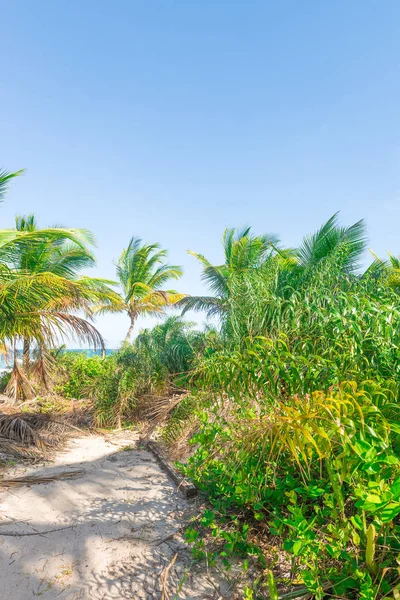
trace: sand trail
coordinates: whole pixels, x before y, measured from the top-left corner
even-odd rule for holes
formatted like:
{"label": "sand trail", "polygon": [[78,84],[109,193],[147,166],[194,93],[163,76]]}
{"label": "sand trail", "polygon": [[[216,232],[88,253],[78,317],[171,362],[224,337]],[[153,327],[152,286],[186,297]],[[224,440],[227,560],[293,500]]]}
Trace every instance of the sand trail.
{"label": "sand trail", "polygon": [[0,545],[1,599],[26,600],[37,598],[61,600],[98,599],[209,599],[221,597],[214,583],[192,565],[191,553],[181,537],[188,501],[182,498],[149,452],[136,447],[135,439],[119,436],[108,441],[101,435],[71,439],[65,450],[57,454],[53,463],[15,471],[11,475],[30,475],[47,476],[61,472],[81,469],[81,473],[74,479],[2,490],[0,494]]}

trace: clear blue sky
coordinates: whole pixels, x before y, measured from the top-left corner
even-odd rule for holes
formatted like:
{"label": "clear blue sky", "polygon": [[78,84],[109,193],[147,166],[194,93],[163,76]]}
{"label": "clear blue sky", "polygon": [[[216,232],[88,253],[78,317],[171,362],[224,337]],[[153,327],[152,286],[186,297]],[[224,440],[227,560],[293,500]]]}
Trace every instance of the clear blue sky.
{"label": "clear blue sky", "polygon": [[[400,1],[359,0],[262,0],[258,1],[178,0],[106,0],[18,0],[3,4],[1,13],[0,166],[10,169],[28,168],[25,177],[16,181],[0,211],[3,227],[12,226],[15,213],[35,212],[43,226],[55,223],[92,229],[99,242],[97,274],[113,278],[115,260],[132,235],[159,242],[170,250],[170,262],[182,264],[186,272],[178,288],[189,293],[201,293],[200,270],[185,250],[200,251],[214,261],[220,262],[220,238],[224,227],[252,224],[257,232],[279,232],[285,245],[292,246],[339,209],[346,225],[364,217],[368,226],[371,246],[378,254],[400,253]],[[98,323],[111,348],[122,339],[129,324],[124,316],[108,316]]]}

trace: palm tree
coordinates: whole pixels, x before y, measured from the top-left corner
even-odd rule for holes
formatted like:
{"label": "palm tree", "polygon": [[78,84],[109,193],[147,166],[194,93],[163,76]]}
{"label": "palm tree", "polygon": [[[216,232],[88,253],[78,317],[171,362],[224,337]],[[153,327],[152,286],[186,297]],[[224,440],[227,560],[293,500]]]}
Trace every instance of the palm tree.
{"label": "palm tree", "polygon": [[[90,234],[81,230],[55,228],[38,229],[32,216],[25,218],[17,218],[17,229],[0,231],[0,342],[15,349],[17,343],[23,341],[25,350],[25,367],[30,366],[29,352],[32,342],[38,347],[39,359],[35,364],[44,384],[48,347],[57,343],[66,336],[88,341],[96,347],[104,348],[104,341],[94,326],[86,319],[76,315],[79,310],[90,317],[98,305],[113,306],[120,301],[119,295],[110,288],[108,281],[87,277],[76,277],[78,269],[93,263],[93,258],[83,242],[91,238]],[[10,386],[15,402],[18,395],[26,397],[32,393],[32,387],[26,373],[18,366],[14,351],[14,364]]]}
{"label": "palm tree", "polygon": [[193,357],[195,349],[199,345],[199,340],[202,335],[199,331],[194,330],[195,323],[183,321],[182,317],[174,315],[167,318],[161,323],[152,328],[141,331],[135,340],[134,346],[140,351],[144,350],[150,353],[154,357],[158,357],[164,366],[165,365],[170,373],[180,373],[188,370],[189,364]]}
{"label": "palm tree", "polygon": [[0,340],[7,347],[12,347],[14,351],[14,361],[9,390],[16,402],[18,396],[29,398],[32,394],[33,387],[27,375],[17,364],[15,348],[18,342],[28,339],[35,343],[41,354],[37,367],[43,376],[46,358],[43,354],[44,349],[51,345],[55,345],[63,336],[74,337],[90,342],[96,347],[104,348],[104,341],[96,328],[83,318],[72,313],[85,309],[92,300],[81,293],[76,283],[50,273],[21,274],[8,268],[5,264],[0,264]]}
{"label": "palm tree", "polygon": [[167,307],[173,305],[185,296],[173,290],[165,290],[164,285],[171,279],[178,279],[182,274],[182,267],[166,264],[167,250],[160,250],[159,244],[143,244],[141,239],[132,237],[127,248],[123,250],[117,264],[117,275],[123,291],[122,305],[115,310],[124,310],[130,318],[130,325],[125,339],[126,343],[130,341],[138,317],[145,315],[162,315]]}
{"label": "palm tree", "polygon": [[299,248],[294,252],[299,266],[304,269],[310,269],[315,267],[330,258],[334,260],[342,273],[353,273],[359,268],[361,259],[366,247],[366,232],[364,220],[361,220],[349,227],[343,227],[339,225],[338,218],[338,213],[336,213],[315,233],[304,238]]}
{"label": "palm tree", "polygon": [[[87,246],[94,244],[94,239],[91,233],[85,230],[67,230],[57,226],[54,236],[42,236],[34,240],[30,239],[25,243],[20,243],[18,252],[8,261],[8,265],[18,272],[31,274],[46,273],[51,273],[70,280],[75,280],[79,271],[94,265],[95,261],[94,257]],[[40,231],[34,215],[30,214],[26,216],[17,215],[15,221],[15,231],[31,233]],[[23,365],[28,370],[30,363],[30,338],[24,338]]]}
{"label": "palm tree", "polygon": [[213,294],[212,296],[186,296],[178,304],[183,307],[183,314],[190,310],[205,311],[208,317],[217,316],[222,319],[226,316],[229,311],[233,280],[247,273],[259,270],[271,257],[280,253],[277,247],[279,240],[274,234],[258,236],[251,235],[251,227],[240,230],[228,227],[224,232],[222,240],[224,255],[224,264],[217,266],[213,265],[200,253],[188,252],[200,262],[203,268],[202,279],[207,285]]}
{"label": "palm tree", "polygon": [[[84,267],[92,265],[94,260],[86,245],[93,243],[93,237],[85,230],[54,228],[38,230],[34,216],[16,217],[16,229],[0,230],[0,345],[4,348],[12,347],[14,351],[14,365],[9,386],[16,402],[18,396],[27,397],[32,394],[33,387],[17,363],[15,350],[18,340],[27,345],[25,356],[29,356],[29,343],[34,340],[40,353],[39,363],[43,380],[46,384],[44,365],[46,357],[43,350],[65,336],[74,337],[87,341],[95,346],[104,348],[104,339],[88,320],[74,314],[80,310],[90,317],[101,303],[102,307],[113,306],[120,301],[119,296],[108,285],[113,282],[87,277],[76,278],[77,272]],[[11,180],[22,174],[23,170],[12,173],[0,169],[0,201],[4,198]]]}

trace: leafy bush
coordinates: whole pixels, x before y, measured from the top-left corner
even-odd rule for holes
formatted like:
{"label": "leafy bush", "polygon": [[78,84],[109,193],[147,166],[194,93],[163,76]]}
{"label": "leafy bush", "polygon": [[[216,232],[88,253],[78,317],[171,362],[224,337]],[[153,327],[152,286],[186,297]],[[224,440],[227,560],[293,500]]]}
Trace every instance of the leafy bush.
{"label": "leafy bush", "polygon": [[11,377],[11,371],[3,371],[0,376],[0,393],[4,393],[6,390],[8,384],[9,384]]}
{"label": "leafy bush", "polygon": [[[310,593],[319,599],[324,596],[372,598],[397,597],[400,589],[397,559],[400,548],[400,425],[399,387],[400,383],[400,307],[395,267],[378,261],[362,275],[354,272],[363,243],[360,223],[346,230],[337,227],[332,220],[313,236],[307,237],[298,251],[282,253],[272,250],[261,261],[242,268],[251,256],[240,238],[237,242],[237,256],[244,252],[239,268],[206,264],[202,275],[222,296],[218,299],[225,347],[198,361],[192,380],[203,399],[189,419],[197,418],[200,426],[191,440],[196,452],[182,468],[210,498],[220,519],[235,515],[238,524],[234,546],[227,541],[235,534],[220,528],[211,518],[211,530],[226,542],[220,555],[223,560],[236,548],[254,555],[250,538],[258,539],[262,567],[275,567],[265,554],[265,530],[288,558],[291,574],[285,583],[302,583],[299,594]],[[204,553],[203,542],[196,538],[194,551]],[[199,298],[199,306],[213,306],[212,299]],[[165,431],[170,439],[175,413]],[[265,587],[273,590],[271,573],[265,581]],[[243,536],[243,522],[251,526]],[[176,419],[181,429],[183,419]]]}
{"label": "leafy bush", "polygon": [[241,400],[224,419],[218,406],[203,415],[202,429],[191,441],[199,447],[184,470],[208,494],[219,513],[224,514],[236,508],[249,512],[248,520],[263,521],[270,532],[284,540],[282,549],[293,556],[292,578],[304,583],[309,591],[321,598],[327,589],[336,596],[359,594],[369,598],[389,594],[398,581],[398,571],[393,569],[399,549],[400,526],[397,518],[400,513],[400,463],[397,450],[400,428],[398,421],[390,418],[391,410],[397,411],[397,388],[386,389],[367,382],[361,386],[351,383],[341,385],[339,391],[326,394],[320,392],[287,398],[285,403],[267,403]]}
{"label": "leafy bush", "polygon": [[180,389],[187,383],[187,373],[199,349],[203,347],[207,335],[193,331],[193,324],[185,322],[177,317],[172,317],[151,330],[144,330],[132,344],[125,345],[117,352],[104,358],[87,356],[83,354],[62,353],[57,359],[58,365],[63,374],[61,383],[56,386],[56,391],[68,398],[89,398],[95,400],[95,416],[99,426],[121,426],[123,420],[130,421],[135,417],[139,404],[143,415],[150,410],[155,398],[167,396]]}
{"label": "leafy bush", "polygon": [[109,362],[107,358],[102,358],[97,356],[89,357],[82,353],[63,353],[58,359],[58,364],[61,368],[64,376],[64,381],[57,386],[56,390],[62,395],[67,398],[74,398],[78,399],[87,398],[93,398],[96,391],[96,385],[103,374],[108,371]]}

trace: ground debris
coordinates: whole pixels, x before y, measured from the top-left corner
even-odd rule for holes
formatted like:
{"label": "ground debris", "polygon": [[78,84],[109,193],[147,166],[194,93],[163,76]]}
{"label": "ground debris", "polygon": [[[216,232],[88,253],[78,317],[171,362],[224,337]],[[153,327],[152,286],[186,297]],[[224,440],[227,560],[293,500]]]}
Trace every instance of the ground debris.
{"label": "ground debris", "polygon": [[13,479],[0,479],[0,487],[16,487],[28,485],[46,484],[51,483],[55,481],[64,480],[74,479],[82,476],[86,472],[82,469],[78,469],[76,470],[72,470],[60,472],[53,475],[43,476],[29,476],[21,477]]}

